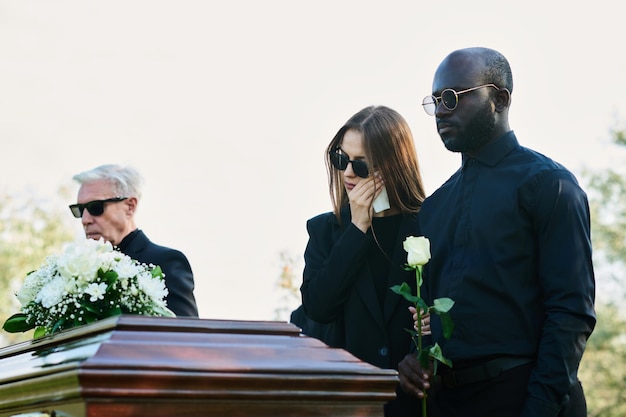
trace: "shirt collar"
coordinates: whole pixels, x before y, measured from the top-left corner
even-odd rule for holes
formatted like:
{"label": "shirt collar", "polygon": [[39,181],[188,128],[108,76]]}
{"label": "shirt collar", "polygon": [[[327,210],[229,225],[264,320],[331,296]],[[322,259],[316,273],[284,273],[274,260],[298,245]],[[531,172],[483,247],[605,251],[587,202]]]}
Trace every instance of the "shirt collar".
{"label": "shirt collar", "polygon": [[139,229],[135,229],[122,239],[122,240],[117,246],[118,249],[123,252],[130,244],[131,242],[138,233]]}
{"label": "shirt collar", "polygon": [[519,143],[513,131],[511,130],[479,149],[479,150],[475,155],[471,157],[464,153],[462,155],[462,166],[465,167],[467,161],[473,159],[478,161],[487,166],[495,166],[511,152],[515,148],[519,147]]}

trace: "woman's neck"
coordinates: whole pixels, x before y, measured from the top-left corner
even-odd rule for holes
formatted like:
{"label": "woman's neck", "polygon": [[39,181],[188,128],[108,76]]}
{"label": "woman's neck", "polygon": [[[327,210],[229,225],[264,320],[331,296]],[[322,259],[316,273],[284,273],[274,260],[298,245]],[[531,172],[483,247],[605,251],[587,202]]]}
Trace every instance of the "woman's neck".
{"label": "woman's neck", "polygon": [[392,207],[392,208],[382,211],[378,213],[374,212],[373,215],[373,217],[386,217],[396,215],[401,213],[399,209]]}

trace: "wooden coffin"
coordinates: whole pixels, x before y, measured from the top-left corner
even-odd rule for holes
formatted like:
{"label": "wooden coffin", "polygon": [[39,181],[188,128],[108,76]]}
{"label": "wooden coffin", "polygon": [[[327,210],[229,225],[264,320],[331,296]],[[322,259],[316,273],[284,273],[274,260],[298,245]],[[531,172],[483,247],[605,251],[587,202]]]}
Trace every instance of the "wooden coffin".
{"label": "wooden coffin", "polygon": [[29,417],[40,415],[81,417],[172,416],[269,417],[292,416],[382,416],[384,403],[394,398],[397,381],[397,371],[381,369],[359,360],[344,350],[331,348],[317,340],[301,335],[299,327],[283,322],[211,320],[184,318],[164,318],[123,315],[39,339],[10,346],[0,349],[0,417],[16,416]]}

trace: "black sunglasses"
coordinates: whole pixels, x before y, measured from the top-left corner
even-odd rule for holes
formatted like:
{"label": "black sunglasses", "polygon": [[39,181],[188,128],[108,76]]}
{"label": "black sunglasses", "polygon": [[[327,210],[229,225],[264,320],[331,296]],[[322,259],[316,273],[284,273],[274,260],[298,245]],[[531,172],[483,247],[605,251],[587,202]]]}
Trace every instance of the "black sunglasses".
{"label": "black sunglasses", "polygon": [[73,204],[69,206],[72,213],[76,218],[82,218],[83,213],[85,209],[93,216],[101,216],[104,212],[105,204],[111,202],[119,202],[127,199],[127,197],[115,197],[111,198],[102,200],[95,200],[82,204]]}
{"label": "black sunglasses", "polygon": [[366,178],[369,176],[369,172],[368,167],[366,162],[362,160],[349,160],[345,154],[341,153],[337,150],[329,152],[331,164],[333,165],[333,167],[341,171],[346,170],[348,166],[348,164],[352,164],[352,169],[356,175],[362,178]]}

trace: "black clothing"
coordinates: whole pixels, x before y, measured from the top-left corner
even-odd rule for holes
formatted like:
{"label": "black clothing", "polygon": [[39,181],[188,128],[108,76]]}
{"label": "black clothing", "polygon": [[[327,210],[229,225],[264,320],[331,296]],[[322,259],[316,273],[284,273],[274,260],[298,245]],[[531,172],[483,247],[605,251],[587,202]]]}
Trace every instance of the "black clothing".
{"label": "black clothing", "polygon": [[330,323],[319,323],[309,318],[306,314],[303,305],[301,305],[293,311],[290,316],[290,322],[300,327],[302,333],[306,335],[317,339],[332,347],[339,348],[345,346],[345,339],[343,322],[339,320],[336,320]]}
{"label": "black clothing", "polygon": [[385,298],[389,295],[394,296],[390,292],[387,282],[391,267],[391,257],[396,246],[397,242],[399,226],[402,219],[402,215],[395,215],[384,217],[374,217],[372,220],[372,235],[376,243],[371,248],[367,261],[372,274],[374,284],[380,305],[383,306]]}
{"label": "black clothing", "polygon": [[[385,228],[391,226],[396,230],[389,235],[382,230],[383,225],[377,230],[378,219],[373,226],[379,240],[391,243],[388,254],[389,259],[372,255],[380,251],[370,230],[364,233],[351,223],[349,206],[342,211],[341,227],[334,213],[327,213],[316,216],[307,222],[309,240],[305,252],[305,265],[301,290],[304,309],[308,317],[320,323],[331,323],[343,326],[343,348],[360,359],[381,368],[397,369],[398,364],[410,350],[412,343],[410,335],[406,330],[413,327],[412,319],[408,310],[409,304],[405,299],[389,290],[391,286],[407,282],[415,293],[415,275],[413,271],[405,271],[402,266],[406,263],[407,255],[401,244],[407,236],[416,234],[416,220],[414,215],[398,215],[396,220],[384,219]],[[419,402],[400,391],[398,399],[386,405],[385,416],[419,415]],[[383,281],[381,285],[376,285],[375,280]],[[375,277],[372,266],[377,272]]]}
{"label": "black clothing", "polygon": [[198,317],[198,311],[194,294],[194,279],[190,265],[184,254],[177,250],[157,245],[151,242],[141,230],[137,229],[127,235],[117,247],[121,252],[142,263],[160,266],[165,276],[165,283],[168,293],[166,299],[168,308],[178,316]]}
{"label": "black clothing", "polygon": [[[504,371],[490,379],[445,390],[436,394],[431,394],[428,404],[428,416],[494,417],[518,417],[527,395],[528,380],[534,364],[530,363]],[[579,381],[571,387],[560,411],[557,417],[587,417],[587,407],[582,387]],[[530,415],[544,415],[544,409],[529,410]],[[436,378],[430,393],[437,391],[441,382]],[[534,406],[540,406],[536,402]]]}
{"label": "black clothing", "polygon": [[420,232],[430,240],[432,257],[424,269],[423,295],[430,306],[435,298],[450,297],[456,302],[450,313],[455,326],[450,340],[442,338],[440,321],[434,316],[431,322],[433,337],[456,367],[470,366],[496,358],[510,356],[535,359],[526,388],[527,396],[521,416],[531,416],[529,410],[544,410],[532,417],[557,415],[569,389],[577,383],[577,371],[587,340],[595,325],[594,299],[595,286],[591,255],[589,208],[586,195],[570,172],[561,165],[538,153],[520,146],[512,131],[485,146],[473,158],[464,154],[461,168],[425,201],[419,214]]}

